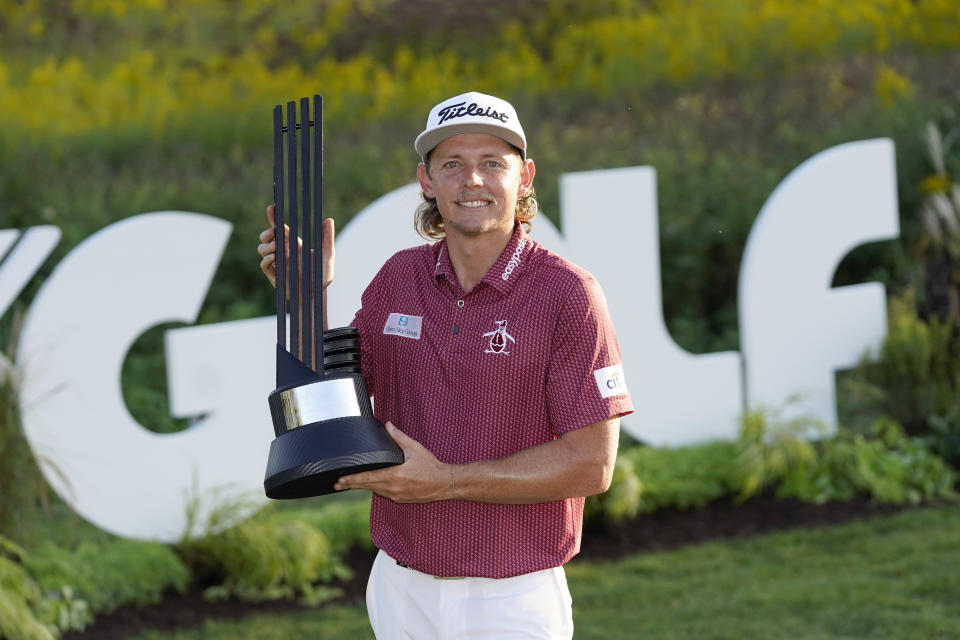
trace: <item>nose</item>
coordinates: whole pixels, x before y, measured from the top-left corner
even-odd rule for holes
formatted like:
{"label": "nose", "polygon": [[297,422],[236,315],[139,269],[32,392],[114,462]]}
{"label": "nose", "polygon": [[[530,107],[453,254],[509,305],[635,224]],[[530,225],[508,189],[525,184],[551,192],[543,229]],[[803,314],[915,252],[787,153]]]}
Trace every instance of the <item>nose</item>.
{"label": "nose", "polygon": [[483,181],[480,173],[479,166],[474,165],[472,166],[467,166],[464,171],[463,176],[463,186],[477,188],[483,186]]}

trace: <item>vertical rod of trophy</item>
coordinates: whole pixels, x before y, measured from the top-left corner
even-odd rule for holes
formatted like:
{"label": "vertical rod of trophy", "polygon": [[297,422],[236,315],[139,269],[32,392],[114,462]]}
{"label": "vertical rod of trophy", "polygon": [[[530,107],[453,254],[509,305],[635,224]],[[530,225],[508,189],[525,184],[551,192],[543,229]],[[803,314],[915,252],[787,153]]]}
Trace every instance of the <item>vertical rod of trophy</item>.
{"label": "vertical rod of trophy", "polygon": [[322,260],[323,235],[322,237],[323,215],[322,189],[323,185],[322,128],[322,97],[314,94],[314,135],[313,142],[314,164],[314,234],[315,240],[314,281],[318,289],[315,293],[313,302],[314,310],[314,324],[313,333],[315,337],[316,351],[316,362],[315,371],[322,375],[324,374],[323,319]]}
{"label": "vertical rod of trophy", "polygon": [[287,104],[288,118],[288,136],[287,140],[288,158],[288,173],[290,224],[290,266],[289,270],[290,288],[290,347],[289,352],[302,361],[300,334],[299,330],[301,314],[299,294],[299,274],[300,258],[299,243],[300,233],[298,221],[297,167],[297,124],[296,103],[290,100]]}
{"label": "vertical rod of trophy", "polygon": [[311,132],[309,112],[309,99],[304,97],[300,101],[300,113],[301,129],[300,134],[302,201],[302,228],[303,244],[300,264],[301,280],[300,298],[302,307],[302,324],[301,335],[303,350],[301,359],[308,367],[312,366],[313,356],[313,326],[312,315],[313,281],[311,265],[312,253],[312,213],[311,185],[310,142]]}
{"label": "vertical rod of trophy", "polygon": [[[274,173],[275,237],[277,249],[276,254],[276,296],[277,318],[277,344],[279,348],[286,349],[286,266],[284,198],[283,137],[282,107],[278,104],[273,110],[274,134]],[[278,378],[278,387],[280,382]]]}

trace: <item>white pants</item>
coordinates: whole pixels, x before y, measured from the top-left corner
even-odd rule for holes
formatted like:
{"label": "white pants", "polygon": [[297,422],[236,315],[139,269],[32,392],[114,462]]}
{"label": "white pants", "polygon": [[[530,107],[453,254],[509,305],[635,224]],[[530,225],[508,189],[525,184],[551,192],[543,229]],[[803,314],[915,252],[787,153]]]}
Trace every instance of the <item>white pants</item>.
{"label": "white pants", "polygon": [[395,560],[381,550],[375,560],[367,585],[366,598],[370,621],[377,640],[478,640],[489,639],[504,640],[519,639],[568,640],[573,636],[572,603],[563,568],[558,567],[504,579],[478,578],[440,579],[396,564]]}

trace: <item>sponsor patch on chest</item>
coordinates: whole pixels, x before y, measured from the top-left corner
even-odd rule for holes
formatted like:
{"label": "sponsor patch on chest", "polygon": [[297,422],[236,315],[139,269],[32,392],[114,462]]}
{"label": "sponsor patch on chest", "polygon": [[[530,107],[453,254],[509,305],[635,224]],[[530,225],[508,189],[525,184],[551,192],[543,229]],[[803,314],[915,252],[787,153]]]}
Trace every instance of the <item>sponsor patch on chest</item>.
{"label": "sponsor patch on chest", "polygon": [[414,339],[420,339],[421,335],[423,319],[421,316],[417,316],[398,313],[391,313],[387,319],[383,329],[383,334],[388,335],[394,335]]}
{"label": "sponsor patch on chest", "polygon": [[628,390],[624,378],[622,364],[617,364],[595,370],[594,372],[595,380],[599,391],[602,397],[605,398],[626,394]]}

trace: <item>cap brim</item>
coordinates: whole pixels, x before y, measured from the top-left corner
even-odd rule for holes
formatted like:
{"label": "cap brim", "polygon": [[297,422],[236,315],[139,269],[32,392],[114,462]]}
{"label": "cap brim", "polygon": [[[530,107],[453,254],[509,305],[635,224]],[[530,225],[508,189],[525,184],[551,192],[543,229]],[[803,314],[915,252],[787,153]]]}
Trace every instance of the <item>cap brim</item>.
{"label": "cap brim", "polygon": [[460,123],[442,126],[422,132],[415,140],[415,149],[423,158],[438,145],[445,140],[453,136],[466,133],[482,133],[492,135],[507,142],[520,150],[523,158],[525,159],[526,143],[524,139],[512,130],[500,126],[477,122],[470,123]]}

